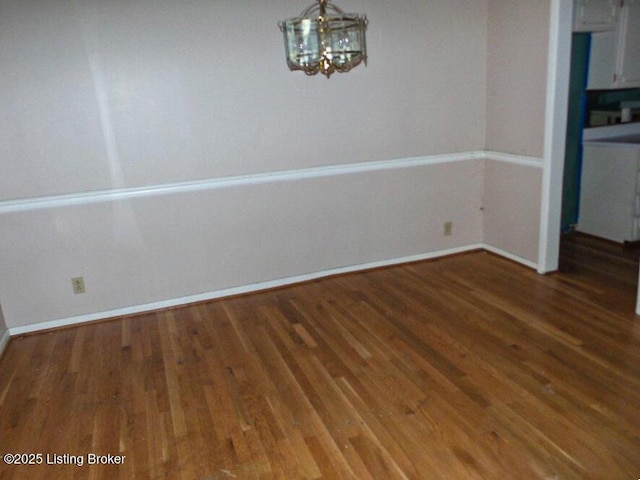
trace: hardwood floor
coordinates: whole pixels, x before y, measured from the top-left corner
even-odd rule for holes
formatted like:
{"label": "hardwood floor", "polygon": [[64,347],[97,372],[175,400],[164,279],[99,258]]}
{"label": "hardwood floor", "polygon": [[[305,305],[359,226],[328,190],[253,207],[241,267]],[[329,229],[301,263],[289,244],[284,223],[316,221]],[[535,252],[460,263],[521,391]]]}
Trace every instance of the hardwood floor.
{"label": "hardwood floor", "polygon": [[[595,249],[591,239],[571,237],[564,242],[561,272],[546,277],[496,256],[482,252],[334,277],[291,287],[13,339],[0,363],[0,453],[43,453],[43,465],[0,465],[0,479],[299,479],[507,479],[634,480],[640,477],[640,318],[634,316],[637,255]],[[87,465],[88,453],[125,456],[122,465]],[[57,458],[69,464],[46,465]]]}
{"label": "hardwood floor", "polygon": [[635,308],[636,292],[638,281],[638,266],[640,255],[640,246],[628,247],[623,247],[619,244],[582,234],[576,233],[564,236],[561,243],[560,264],[560,271],[569,274],[565,281],[572,282],[576,281],[582,284],[582,288],[587,288],[592,301],[616,313],[624,314]]}

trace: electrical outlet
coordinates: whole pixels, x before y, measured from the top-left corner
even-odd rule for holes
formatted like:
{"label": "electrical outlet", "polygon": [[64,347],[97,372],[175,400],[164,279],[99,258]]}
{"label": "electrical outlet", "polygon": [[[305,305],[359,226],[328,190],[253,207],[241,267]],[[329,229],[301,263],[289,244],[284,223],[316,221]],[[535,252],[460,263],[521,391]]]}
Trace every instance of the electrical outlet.
{"label": "electrical outlet", "polygon": [[75,294],[82,294],[86,292],[85,285],[83,277],[76,277],[71,279],[73,290]]}
{"label": "electrical outlet", "polygon": [[444,223],[444,235],[447,236],[451,236],[452,234],[453,222],[449,221],[448,221]]}

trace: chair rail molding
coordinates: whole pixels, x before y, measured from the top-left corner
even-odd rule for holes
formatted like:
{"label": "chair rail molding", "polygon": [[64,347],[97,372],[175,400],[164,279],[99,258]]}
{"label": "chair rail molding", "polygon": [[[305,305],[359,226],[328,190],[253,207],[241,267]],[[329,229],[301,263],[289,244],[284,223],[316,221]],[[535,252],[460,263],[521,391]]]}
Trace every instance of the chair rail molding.
{"label": "chair rail molding", "polygon": [[398,159],[317,167],[301,169],[248,174],[174,183],[86,192],[72,193],[29,198],[23,198],[0,201],[0,214],[41,209],[123,200],[135,198],[226,188],[327,177],[434,165],[482,159],[486,159],[543,169],[543,158],[518,155],[508,153],[480,150],[447,154],[440,154]]}

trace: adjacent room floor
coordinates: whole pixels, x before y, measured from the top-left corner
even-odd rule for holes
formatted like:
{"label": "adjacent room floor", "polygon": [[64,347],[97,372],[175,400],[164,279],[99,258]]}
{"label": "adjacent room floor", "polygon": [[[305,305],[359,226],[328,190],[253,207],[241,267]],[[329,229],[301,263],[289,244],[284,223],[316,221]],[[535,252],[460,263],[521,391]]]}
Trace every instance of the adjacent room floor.
{"label": "adjacent room floor", "polygon": [[[12,339],[0,363],[0,453],[35,455],[9,458],[0,464],[0,479],[276,479],[517,479],[624,480],[640,478],[640,318],[634,315],[638,267],[637,251],[578,235],[563,238],[561,272],[545,276],[500,257],[481,252],[333,277],[291,287]],[[32,460],[35,465],[7,465],[7,461]],[[112,464],[88,465],[98,459]]]}

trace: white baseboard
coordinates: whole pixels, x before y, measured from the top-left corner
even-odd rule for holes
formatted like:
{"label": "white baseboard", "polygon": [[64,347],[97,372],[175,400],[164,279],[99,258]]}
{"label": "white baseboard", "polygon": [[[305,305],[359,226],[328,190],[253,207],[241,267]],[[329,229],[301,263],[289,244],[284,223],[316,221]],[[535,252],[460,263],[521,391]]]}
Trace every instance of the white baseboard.
{"label": "white baseboard", "polygon": [[64,327],[90,322],[151,311],[242,294],[255,292],[299,283],[335,275],[424,260],[462,253],[485,248],[482,244],[473,244],[467,246],[381,261],[349,266],[258,283],[209,292],[140,305],[93,313],[28,325],[9,328],[11,336]]}
{"label": "white baseboard", "polygon": [[492,245],[483,244],[481,248],[485,250],[490,252],[521,264],[535,270],[539,269],[538,268],[538,264],[518,256],[510,253],[504,250],[491,246]]}
{"label": "white baseboard", "polygon": [[1,338],[0,339],[0,357],[1,357],[10,340],[11,334],[10,335],[10,330],[5,330],[5,331]]}

